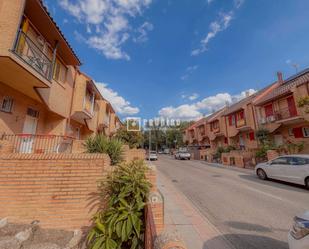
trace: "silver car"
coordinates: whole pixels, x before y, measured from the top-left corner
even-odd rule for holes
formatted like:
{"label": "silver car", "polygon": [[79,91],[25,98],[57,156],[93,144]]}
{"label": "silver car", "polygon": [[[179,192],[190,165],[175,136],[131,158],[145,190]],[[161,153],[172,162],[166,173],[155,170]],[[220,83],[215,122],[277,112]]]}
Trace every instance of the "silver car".
{"label": "silver car", "polygon": [[151,152],[147,152],[146,157],[146,159],[150,161],[155,160],[155,161],[158,160],[157,152],[155,151],[149,151]]}
{"label": "silver car", "polygon": [[288,235],[288,239],[289,247],[291,249],[308,249],[309,247],[309,211],[307,211],[303,214],[295,217],[294,220],[294,224]]}
{"label": "silver car", "polygon": [[285,156],[281,156],[274,159],[268,162],[259,164],[255,167],[255,171],[257,175],[260,179],[266,180],[267,178],[276,179],[284,181],[298,184],[306,186],[309,190],[309,155],[287,155]]}
{"label": "silver car", "polygon": [[175,159],[184,160],[190,160],[191,156],[191,155],[188,151],[184,150],[180,150],[176,152],[175,155]]}

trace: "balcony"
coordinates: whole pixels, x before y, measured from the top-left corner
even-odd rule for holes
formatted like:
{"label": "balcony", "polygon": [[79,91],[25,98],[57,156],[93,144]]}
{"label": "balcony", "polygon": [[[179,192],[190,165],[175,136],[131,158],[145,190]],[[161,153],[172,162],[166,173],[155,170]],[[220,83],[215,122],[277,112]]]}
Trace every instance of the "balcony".
{"label": "balcony", "polygon": [[284,108],[279,110],[278,110],[274,112],[274,119],[277,121],[282,121],[287,119],[296,118],[298,117],[298,113],[297,113],[296,109],[290,108]]}
{"label": "balcony", "polygon": [[32,40],[30,38],[27,34],[21,31],[19,31],[17,40],[16,45],[13,51],[13,52],[17,55],[25,62],[39,73],[40,75],[49,80],[51,80],[52,76],[52,69],[53,67],[52,60],[48,54],[46,53]]}
{"label": "balcony", "polygon": [[246,123],[245,119],[237,119],[236,123],[236,127],[238,128],[246,125]]}

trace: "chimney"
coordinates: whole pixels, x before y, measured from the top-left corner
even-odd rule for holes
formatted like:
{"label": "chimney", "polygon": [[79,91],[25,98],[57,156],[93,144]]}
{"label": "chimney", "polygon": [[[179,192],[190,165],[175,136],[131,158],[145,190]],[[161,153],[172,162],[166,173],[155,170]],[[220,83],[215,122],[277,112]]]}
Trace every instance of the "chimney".
{"label": "chimney", "polygon": [[278,81],[277,81],[280,85],[283,84],[283,79],[282,72],[278,71],[280,72],[277,72],[277,75]]}

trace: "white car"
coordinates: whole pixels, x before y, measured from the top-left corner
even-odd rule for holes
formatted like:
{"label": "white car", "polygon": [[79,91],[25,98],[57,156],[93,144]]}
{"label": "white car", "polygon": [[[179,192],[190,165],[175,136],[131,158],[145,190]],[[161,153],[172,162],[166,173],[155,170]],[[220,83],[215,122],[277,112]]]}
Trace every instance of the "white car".
{"label": "white car", "polygon": [[150,151],[150,154],[148,151],[146,156],[147,160],[153,161],[151,160],[158,160],[157,152],[155,151]]}
{"label": "white car", "polygon": [[305,213],[301,215],[294,218],[294,224],[288,235],[288,239],[289,247],[291,249],[309,249],[309,211],[306,211]]}
{"label": "white car", "polygon": [[186,159],[190,160],[191,156],[191,155],[188,151],[184,151],[180,150],[176,152],[175,155],[175,159],[186,160]]}
{"label": "white car", "polygon": [[255,167],[255,171],[257,175],[260,179],[265,180],[268,178],[275,179],[298,184],[306,186],[309,190],[309,155],[288,155],[284,156],[280,156],[268,162],[259,164]]}

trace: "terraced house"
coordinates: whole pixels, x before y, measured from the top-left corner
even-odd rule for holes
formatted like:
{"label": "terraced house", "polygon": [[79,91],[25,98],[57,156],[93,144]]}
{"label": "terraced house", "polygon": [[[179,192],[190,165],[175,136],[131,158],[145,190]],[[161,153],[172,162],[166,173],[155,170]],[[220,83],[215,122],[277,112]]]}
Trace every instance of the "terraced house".
{"label": "terraced house", "polygon": [[110,122],[106,122],[114,113],[110,104],[101,95],[92,79],[79,70],[80,61],[61,31],[49,14],[41,0],[11,0],[0,2],[0,32],[5,35],[0,35],[0,135],[5,134],[15,140],[18,151],[29,152],[43,152],[48,149],[55,151],[55,146],[68,137],[78,139],[83,139],[91,134],[105,130],[116,129],[109,127]]}
{"label": "terraced house", "polygon": [[278,146],[285,144],[298,143],[302,142],[305,144],[304,148],[304,152],[309,153],[309,113],[306,105],[301,106],[298,103],[309,95],[309,69],[307,69],[285,80],[281,79],[275,89],[255,102],[258,124],[259,128],[267,129],[270,133],[274,143]]}
{"label": "terraced house", "polygon": [[[276,146],[291,144],[299,144],[303,143],[304,150],[301,152],[308,153],[309,147],[309,112],[306,100],[309,94],[308,88],[309,78],[309,68],[303,71],[285,80],[284,81],[281,72],[277,74],[278,80],[263,89],[229,106],[223,108],[203,119],[198,121],[190,126],[186,131],[184,137],[190,147],[193,145],[200,150],[198,158],[211,161],[219,147],[231,146],[236,149],[231,153],[233,158],[240,157],[250,160],[254,157],[255,153],[261,146],[255,134],[259,130],[266,130],[270,134],[270,138]],[[198,139],[198,130],[203,126],[203,140]],[[208,148],[200,148],[207,143]]]}

